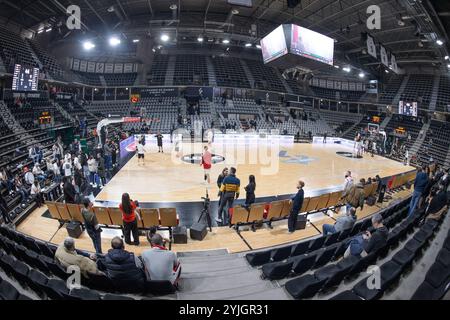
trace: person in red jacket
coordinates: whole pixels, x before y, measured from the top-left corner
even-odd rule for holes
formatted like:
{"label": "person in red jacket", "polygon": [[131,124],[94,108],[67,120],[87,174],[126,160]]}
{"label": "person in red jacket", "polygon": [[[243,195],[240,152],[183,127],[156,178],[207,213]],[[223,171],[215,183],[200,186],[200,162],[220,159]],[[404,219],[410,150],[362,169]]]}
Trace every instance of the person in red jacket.
{"label": "person in red jacket", "polygon": [[207,184],[210,184],[210,176],[212,164],[212,155],[209,151],[207,146],[204,147],[204,152],[202,158],[201,166],[203,166],[204,172],[204,179]]}
{"label": "person in red jacket", "polygon": [[130,199],[130,195],[126,193],[122,195],[122,201],[119,208],[122,213],[123,227],[123,231],[126,244],[131,245],[131,233],[133,236],[133,243],[135,246],[139,246],[139,240],[138,221],[139,217],[136,211],[138,207],[136,203]]}

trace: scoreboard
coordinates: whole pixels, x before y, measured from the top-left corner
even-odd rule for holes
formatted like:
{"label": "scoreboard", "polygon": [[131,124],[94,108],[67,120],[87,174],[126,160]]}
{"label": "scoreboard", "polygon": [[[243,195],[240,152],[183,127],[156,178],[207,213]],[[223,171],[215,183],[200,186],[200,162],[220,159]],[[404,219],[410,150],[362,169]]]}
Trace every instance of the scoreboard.
{"label": "scoreboard", "polygon": [[19,64],[16,64],[14,68],[14,73],[13,77],[12,90],[15,91],[37,91],[38,89],[39,69],[32,67],[26,67]]}
{"label": "scoreboard", "polygon": [[400,101],[399,104],[399,114],[407,116],[417,117],[418,115],[418,103],[416,102],[410,102]]}

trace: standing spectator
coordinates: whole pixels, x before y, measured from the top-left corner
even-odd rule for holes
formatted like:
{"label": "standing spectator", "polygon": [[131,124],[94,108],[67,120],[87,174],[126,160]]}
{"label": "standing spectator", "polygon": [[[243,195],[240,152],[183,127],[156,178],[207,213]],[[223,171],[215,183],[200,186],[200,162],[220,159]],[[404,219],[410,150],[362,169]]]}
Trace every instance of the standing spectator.
{"label": "standing spectator", "polygon": [[87,161],[89,173],[90,181],[93,184],[95,184],[95,177],[97,173],[97,163],[95,159],[90,154],[88,161]]}
{"label": "standing spectator", "polygon": [[66,158],[62,167],[64,172],[64,176],[67,177],[71,177],[72,175],[72,165],[70,159]]}
{"label": "standing spectator", "polygon": [[240,180],[236,176],[236,168],[232,167],[229,174],[223,181],[220,190],[222,194],[221,200],[218,212],[218,219],[215,220],[220,224],[225,223],[228,218],[228,211],[223,217],[224,220],[222,220],[222,214],[225,207],[232,208],[235,199],[238,199],[240,194]]}
{"label": "standing spectator", "polygon": [[343,186],[344,194],[350,190],[353,185],[353,179],[351,171],[347,171],[345,175],[344,188]]}
{"label": "standing spectator", "polygon": [[157,139],[158,153],[164,153],[163,144],[163,136],[159,131],[158,134],[155,136]]}
{"label": "standing spectator", "polygon": [[365,179],[361,179],[359,183],[355,185],[352,186],[349,191],[344,193],[342,199],[344,199],[346,204],[346,212],[349,213],[351,208],[356,208],[354,209],[361,208],[362,211],[364,207],[365,195],[364,191]]}
{"label": "standing spectator", "polygon": [[92,240],[95,250],[97,254],[102,254],[101,241],[101,234],[102,230],[95,215],[93,211],[93,203],[87,198],[83,198],[83,209],[80,211],[83,217],[86,230],[89,236]]}
{"label": "standing spectator", "polygon": [[63,188],[64,196],[65,203],[74,204],[76,203],[76,196],[77,194],[74,185],[73,186],[71,177],[64,177],[64,184]]}
{"label": "standing spectator", "polygon": [[99,178],[100,186],[102,187],[107,184],[106,178],[105,161],[101,154],[97,154],[97,161],[98,165],[97,170],[100,180]]}
{"label": "standing spectator", "polygon": [[25,167],[24,170],[24,179],[26,184],[30,187],[34,184],[34,182],[35,178],[33,173],[27,168],[29,167]]}
{"label": "standing spectator", "polygon": [[254,204],[256,199],[255,195],[256,185],[255,177],[254,175],[250,175],[249,178],[249,182],[247,186],[245,188],[246,193],[246,197],[245,206],[248,208],[250,208],[252,204]]}
{"label": "standing spectator", "polygon": [[425,168],[419,168],[416,177],[414,185],[414,191],[411,199],[409,212],[407,217],[411,217],[418,203],[421,198],[426,186],[427,186],[428,182],[428,176],[426,172],[425,173]]}
{"label": "standing spectator", "polygon": [[104,147],[104,153],[105,169],[109,171],[110,170],[112,169],[112,151],[111,144],[109,140],[107,140]]}
{"label": "standing spectator", "polygon": [[61,169],[58,160],[53,160],[52,169],[54,176],[54,182],[58,184],[61,183]]}
{"label": "standing spectator", "polygon": [[160,234],[154,234],[152,238],[147,238],[152,248],[152,249],[144,251],[142,254],[142,258],[146,272],[147,280],[170,281],[175,287],[178,284],[181,273],[181,266],[177,258],[176,253],[170,251],[164,247],[164,240]]}
{"label": "standing spectator", "polygon": [[304,197],[304,192],[303,187],[304,189],[305,184],[302,180],[298,181],[297,187],[298,191],[295,197],[291,200],[292,202],[292,208],[288,221],[288,229],[289,233],[294,233],[296,230],[296,226],[298,215],[300,212],[303,205]]}
{"label": "standing spectator", "polygon": [[131,233],[133,237],[133,243],[135,246],[139,246],[139,234],[137,221],[138,217],[136,213],[137,207],[136,203],[133,201],[131,201],[129,194],[125,193],[122,196],[122,200],[119,206],[122,213],[122,217],[124,226],[124,231],[123,229],[125,241],[126,244],[131,245]]}

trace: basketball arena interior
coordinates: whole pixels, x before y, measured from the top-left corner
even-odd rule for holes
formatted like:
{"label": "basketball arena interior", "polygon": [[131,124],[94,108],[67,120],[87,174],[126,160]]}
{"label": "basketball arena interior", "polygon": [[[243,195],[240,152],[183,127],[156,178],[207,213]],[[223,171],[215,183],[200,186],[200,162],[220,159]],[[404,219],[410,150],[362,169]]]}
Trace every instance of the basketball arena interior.
{"label": "basketball arena interior", "polygon": [[[0,211],[0,300],[168,300],[176,303],[182,300],[450,300],[450,200],[450,2],[433,0],[53,0],[0,0]],[[265,307],[254,305],[248,313],[265,314]]]}

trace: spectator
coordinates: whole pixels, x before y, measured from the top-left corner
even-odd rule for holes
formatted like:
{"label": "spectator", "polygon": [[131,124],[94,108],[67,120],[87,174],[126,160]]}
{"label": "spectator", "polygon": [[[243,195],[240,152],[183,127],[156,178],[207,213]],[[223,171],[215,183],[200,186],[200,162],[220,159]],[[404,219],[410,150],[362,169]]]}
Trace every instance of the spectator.
{"label": "spectator", "polygon": [[302,180],[298,181],[297,187],[298,191],[295,197],[291,200],[292,204],[292,207],[288,221],[288,229],[289,233],[293,233],[296,231],[296,227],[298,215],[300,212],[302,208],[304,199],[304,192],[303,187],[304,189],[305,184]]}
{"label": "spectator", "polygon": [[34,183],[31,188],[31,195],[34,196],[36,201],[39,208],[43,205],[44,201],[41,188],[38,182],[39,181],[34,181]]}
{"label": "spectator", "polygon": [[225,223],[228,218],[228,214],[225,214],[223,217],[224,220],[222,220],[222,214],[225,207],[232,208],[235,199],[238,199],[240,194],[240,180],[236,176],[236,171],[235,167],[230,169],[230,174],[223,180],[222,185],[220,191],[222,192],[222,196],[218,212],[218,219],[215,220],[220,224]]}
{"label": "spectator", "polygon": [[114,283],[116,288],[123,290],[135,292],[144,291],[145,275],[141,260],[132,253],[125,250],[124,241],[119,237],[114,237],[111,242],[111,248],[105,256],[104,258],[98,260],[97,264],[100,270],[104,271],[107,275]]}
{"label": "spectator", "polygon": [[345,175],[345,179],[344,186],[343,191],[344,189],[344,194],[350,190],[353,185],[353,179],[351,171],[347,171]]}
{"label": "spectator", "polygon": [[76,203],[76,198],[77,194],[74,185],[73,186],[72,181],[71,177],[65,177],[64,180],[64,184],[63,188],[64,196],[65,203],[74,204]]}
{"label": "spectator", "polygon": [[119,207],[122,213],[122,217],[124,226],[123,232],[124,232],[125,243],[131,246],[131,233],[133,237],[133,243],[135,246],[139,246],[139,234],[137,221],[138,217],[136,213],[137,207],[136,203],[131,200],[129,194],[125,193],[122,196],[122,201]]}
{"label": "spectator", "polygon": [[148,240],[151,245],[152,249],[144,251],[142,254],[142,258],[146,272],[147,280],[170,281],[175,287],[178,284],[181,273],[181,266],[175,253],[170,251],[163,246],[163,239],[161,235],[155,234],[152,238],[148,238]]}
{"label": "spectator", "polygon": [[341,232],[341,231],[353,228],[354,225],[357,219],[356,210],[355,208],[351,208],[350,211],[343,216],[336,219],[336,221],[334,225],[326,224],[323,225],[323,235],[326,236],[326,235]]}
{"label": "spectator", "polygon": [[448,206],[448,198],[446,189],[444,185],[440,184],[439,186],[432,189],[429,196],[427,200],[427,206],[426,204],[425,214],[428,219],[439,220],[441,219],[443,213],[447,212]]}
{"label": "spectator", "polygon": [[86,230],[89,236],[92,240],[95,250],[97,254],[102,254],[101,241],[101,234],[102,230],[95,215],[93,211],[93,203],[87,198],[83,198],[83,207],[81,211],[83,217]]}
{"label": "spectator", "polygon": [[33,174],[40,182],[45,181],[47,177],[46,175],[40,167],[39,163],[36,163],[33,168]]}
{"label": "spectator", "polygon": [[33,174],[28,168],[29,167],[25,167],[24,170],[24,179],[26,184],[30,187],[34,184],[34,182],[35,178]]}
{"label": "spectator", "polygon": [[387,242],[389,232],[387,228],[383,225],[383,218],[381,214],[377,213],[372,218],[372,225],[374,229],[374,232],[367,231],[363,234],[356,237],[351,240],[349,246],[344,255],[344,257],[348,257],[349,255],[358,256],[365,256],[370,253],[375,252],[385,246]]}
{"label": "spectator", "polygon": [[352,186],[348,191],[344,193],[342,199],[344,199],[346,203],[346,212],[349,213],[349,212],[352,207],[356,209],[360,207],[363,211],[365,196],[364,190],[365,180],[361,179],[359,183],[355,185]]}
{"label": "spectator", "polygon": [[28,192],[24,185],[23,184],[21,179],[19,175],[15,175],[17,176],[14,179],[14,185],[15,191],[21,194],[21,201],[24,201],[28,196]]}
{"label": "spectator", "polygon": [[73,238],[69,237],[65,239],[64,243],[60,245],[56,251],[55,258],[63,267],[67,268],[70,266],[78,266],[82,274],[87,277],[89,273],[94,274],[100,273],[95,262],[94,263],[95,256],[86,257],[78,254],[75,248],[75,242]]}
{"label": "spectator", "polygon": [[12,221],[9,216],[8,204],[7,203],[3,197],[3,196],[0,192],[0,210],[3,218],[3,222],[6,224],[8,224],[12,223]]}
{"label": "spectator", "polygon": [[54,160],[52,166],[52,171],[54,175],[54,182],[58,184],[61,182],[61,169],[58,160]]}
{"label": "spectator", "polygon": [[89,173],[90,181],[92,184],[96,184],[95,177],[97,173],[97,163],[95,159],[90,154],[88,161],[87,161]]}
{"label": "spectator", "polygon": [[407,217],[411,217],[418,203],[421,198],[424,191],[428,183],[428,176],[426,172],[425,173],[425,168],[419,168],[416,177],[414,185],[414,191],[411,199],[409,212]]}
{"label": "spectator", "polygon": [[254,175],[250,175],[249,178],[249,183],[245,188],[246,193],[246,197],[245,206],[249,209],[251,205],[255,203],[255,192],[256,186],[255,177]]}
{"label": "spectator", "polygon": [[66,158],[62,167],[64,172],[64,176],[67,177],[71,177],[72,175],[72,165],[70,159]]}

